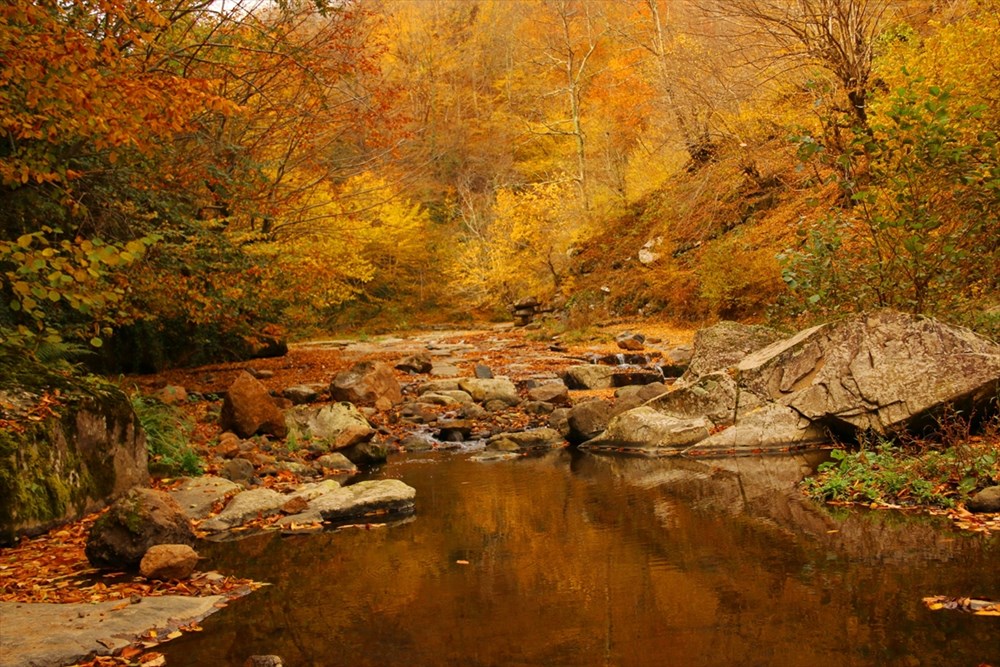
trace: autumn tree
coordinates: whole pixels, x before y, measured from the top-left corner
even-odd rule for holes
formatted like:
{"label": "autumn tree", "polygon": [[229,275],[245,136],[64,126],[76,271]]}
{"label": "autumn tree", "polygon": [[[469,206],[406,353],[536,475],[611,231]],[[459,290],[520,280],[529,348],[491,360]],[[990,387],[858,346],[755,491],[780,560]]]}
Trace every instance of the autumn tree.
{"label": "autumn tree", "polygon": [[[1000,142],[995,128],[1000,109],[995,93],[1000,27],[995,6],[988,4],[923,40],[903,39],[889,45],[876,70],[889,88],[870,97],[868,133],[858,133],[843,155],[829,156],[822,142],[808,136],[800,138],[800,152],[805,159],[833,162],[838,184],[851,205],[832,211],[802,231],[804,245],[786,255],[786,279],[805,308],[836,310],[886,306],[984,325],[984,311],[1000,299],[1000,288],[995,271],[982,270],[1000,263],[1000,219]],[[982,57],[971,63],[965,56],[972,45]]]}
{"label": "autumn tree", "polygon": [[889,4],[887,0],[732,0],[720,2],[698,1],[709,15],[730,23],[735,27],[740,46],[751,62],[765,72],[770,72],[818,66],[829,73],[847,102],[840,110],[863,128],[868,126],[868,102],[873,88],[872,73],[875,43],[884,25]]}

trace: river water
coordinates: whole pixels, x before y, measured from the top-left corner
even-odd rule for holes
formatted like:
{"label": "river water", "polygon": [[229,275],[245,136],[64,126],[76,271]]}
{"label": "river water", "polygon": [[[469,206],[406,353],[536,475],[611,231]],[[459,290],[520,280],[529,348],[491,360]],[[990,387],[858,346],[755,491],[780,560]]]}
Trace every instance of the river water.
{"label": "river water", "polygon": [[886,512],[831,512],[800,497],[793,483],[816,463],[815,455],[698,462],[595,456],[561,451],[540,457],[488,463],[471,460],[468,455],[411,455],[391,461],[379,475],[400,478],[417,489],[417,515],[389,526],[292,536],[267,535],[206,547],[207,567],[272,583],[203,621],[204,632],[189,634],[162,647],[170,665],[242,665],[250,654],[280,654],[288,667],[310,666],[537,665],[597,666],[798,665],[1000,665],[999,619],[925,609],[920,598],[931,595],[1000,597],[1000,540],[960,534],[938,521]]}

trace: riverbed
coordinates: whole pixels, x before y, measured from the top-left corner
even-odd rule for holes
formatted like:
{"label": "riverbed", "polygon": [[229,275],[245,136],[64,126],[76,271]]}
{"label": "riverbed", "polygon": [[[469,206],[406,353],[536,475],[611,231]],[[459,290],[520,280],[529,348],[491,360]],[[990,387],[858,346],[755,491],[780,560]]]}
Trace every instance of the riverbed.
{"label": "riverbed", "polygon": [[492,665],[652,666],[677,665],[976,665],[1000,662],[1000,627],[996,619],[927,609],[920,600],[929,595],[1000,597],[1000,539],[960,534],[933,518],[878,511],[830,510],[805,499],[793,486],[824,454],[700,461],[596,456],[561,450],[540,457],[488,462],[474,461],[475,453],[411,454],[392,459],[375,476],[400,478],[417,490],[417,514],[403,522],[292,536],[269,534],[206,546],[204,566],[272,584],[204,620],[204,632],[188,634],[161,647],[171,665],[241,665],[252,654],[279,654],[287,666]]}

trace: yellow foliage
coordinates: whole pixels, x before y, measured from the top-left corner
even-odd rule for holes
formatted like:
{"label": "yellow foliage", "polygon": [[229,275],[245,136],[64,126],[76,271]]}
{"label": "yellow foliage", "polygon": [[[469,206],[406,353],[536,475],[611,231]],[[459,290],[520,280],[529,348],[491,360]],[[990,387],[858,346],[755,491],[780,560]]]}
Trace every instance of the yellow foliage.
{"label": "yellow foliage", "polygon": [[739,318],[761,313],[784,289],[780,268],[772,248],[753,248],[741,237],[733,235],[724,237],[708,246],[702,254],[697,273],[700,280],[700,294],[714,314],[726,318]]}
{"label": "yellow foliage", "polygon": [[460,258],[453,269],[452,276],[456,288],[479,305],[502,305],[523,296],[547,297],[558,291],[567,259],[567,251],[573,239],[574,229],[566,205],[572,197],[572,187],[567,183],[534,184],[521,190],[501,189],[497,193],[492,224],[482,234],[470,236],[462,250]]}
{"label": "yellow foliage", "polygon": [[311,189],[305,207],[316,220],[302,220],[283,228],[280,220],[275,225],[284,231],[276,241],[250,244],[247,251],[259,257],[271,270],[265,282],[267,290],[288,303],[285,314],[294,321],[315,321],[317,314],[340,305],[377,285],[392,292],[404,291],[412,286],[414,275],[423,270],[427,250],[425,230],[429,223],[428,215],[420,206],[401,197],[396,189],[385,180],[364,172],[339,186],[327,184]]}

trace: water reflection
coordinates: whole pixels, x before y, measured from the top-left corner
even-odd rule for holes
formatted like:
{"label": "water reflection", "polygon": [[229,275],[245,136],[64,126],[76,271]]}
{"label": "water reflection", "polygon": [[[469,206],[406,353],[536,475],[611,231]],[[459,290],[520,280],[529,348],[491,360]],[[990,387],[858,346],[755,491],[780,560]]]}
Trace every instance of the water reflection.
{"label": "water reflection", "polygon": [[205,633],[187,636],[166,646],[170,665],[240,665],[252,653],[277,653],[290,665],[972,665],[999,660],[996,620],[926,611],[919,601],[926,594],[1000,596],[999,542],[960,536],[930,522],[881,513],[853,513],[841,520],[797,495],[793,483],[814,461],[800,457],[701,462],[602,457],[562,452],[541,458],[483,464],[457,458],[399,460],[384,471],[417,487],[417,520],[392,527],[286,538],[263,537],[209,547],[211,566],[274,584],[204,621]]}

